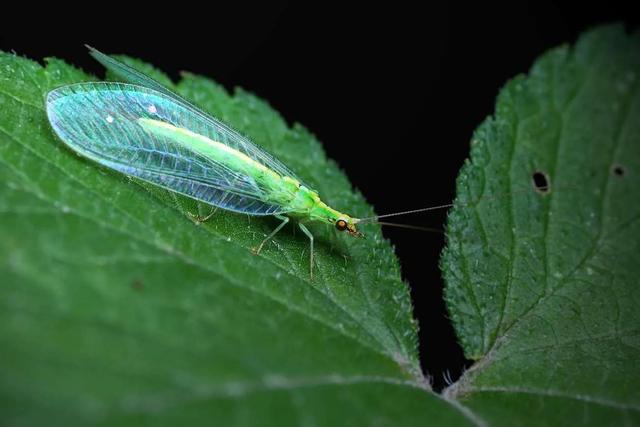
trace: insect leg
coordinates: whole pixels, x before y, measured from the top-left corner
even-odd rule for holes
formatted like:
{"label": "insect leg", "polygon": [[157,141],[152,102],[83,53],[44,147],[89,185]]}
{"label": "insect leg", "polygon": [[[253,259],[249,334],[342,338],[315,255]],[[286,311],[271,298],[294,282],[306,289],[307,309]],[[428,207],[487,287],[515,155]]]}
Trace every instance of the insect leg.
{"label": "insect leg", "polygon": [[301,223],[298,223],[299,227],[305,235],[309,238],[310,242],[310,277],[311,281],[313,279],[314,251],[314,238],[310,231]]}
{"label": "insect leg", "polygon": [[[217,210],[219,206],[224,204],[230,194],[229,192],[226,192],[222,198],[221,199],[218,205],[215,206],[208,215],[204,216],[196,215],[197,214],[188,213],[191,218],[198,224],[203,223],[207,221],[214,215]],[[233,187],[238,179],[234,179],[231,184],[231,187]]]}
{"label": "insect leg", "polygon": [[268,241],[277,233],[289,222],[290,218],[286,216],[280,215],[274,215],[274,216],[282,221],[258,246],[252,249],[255,255],[259,254],[264,244]]}
{"label": "insect leg", "polygon": [[193,221],[197,224],[203,223],[209,220],[216,212],[218,208],[217,206],[212,209],[210,213],[205,216],[201,216],[190,212],[187,212]]}

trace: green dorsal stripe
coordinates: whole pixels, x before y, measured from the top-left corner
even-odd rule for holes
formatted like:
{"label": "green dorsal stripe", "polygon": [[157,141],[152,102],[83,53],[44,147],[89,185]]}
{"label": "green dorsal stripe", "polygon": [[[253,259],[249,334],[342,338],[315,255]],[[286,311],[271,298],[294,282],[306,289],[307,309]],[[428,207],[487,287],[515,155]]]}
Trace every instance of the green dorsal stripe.
{"label": "green dorsal stripe", "polygon": [[256,179],[265,180],[263,179],[279,180],[283,178],[274,171],[262,164],[254,160],[245,154],[227,145],[186,129],[177,127],[165,122],[153,119],[141,118],[137,121],[143,128],[154,135],[166,137],[179,144],[189,150],[205,157],[222,163],[234,170],[239,171],[251,176]]}

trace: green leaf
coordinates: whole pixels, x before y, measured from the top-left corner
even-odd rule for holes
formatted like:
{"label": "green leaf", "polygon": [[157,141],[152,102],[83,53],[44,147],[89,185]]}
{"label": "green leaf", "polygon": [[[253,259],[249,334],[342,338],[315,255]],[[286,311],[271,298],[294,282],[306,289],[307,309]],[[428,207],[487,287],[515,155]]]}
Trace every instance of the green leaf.
{"label": "green leaf", "polygon": [[[350,424],[413,425],[418,418],[465,424],[463,412],[430,391],[418,365],[416,326],[406,285],[400,280],[398,262],[377,227],[369,226],[367,240],[338,237],[323,227],[313,228],[317,241],[315,280],[309,281],[308,239],[287,228],[256,257],[250,251],[278,222],[220,211],[207,224],[196,226],[187,213],[208,213],[208,207],[115,173],[79,157],[54,138],[44,113],[44,96],[51,88],[92,78],[56,59],[48,59],[45,65],[0,52],[0,425],[123,425],[144,422],[173,425],[214,420],[217,425],[267,423],[280,426],[304,424],[323,425]],[[177,91],[250,136],[315,185],[326,202],[355,216],[373,213],[309,132],[297,124],[291,128],[267,104],[241,89],[232,96],[209,79],[186,74],[175,87]],[[168,84],[166,76],[137,61],[128,60]]]}
{"label": "green leaf", "polygon": [[[627,37],[621,26],[607,26],[584,34],[573,49],[562,47],[545,54],[534,65],[528,77],[519,77],[508,83],[499,96],[495,115],[480,127],[473,138],[471,156],[458,177],[456,206],[448,219],[447,244],[442,261],[447,284],[446,295],[450,313],[467,356],[479,360],[445,395],[458,400],[492,425],[636,425],[640,423],[640,179],[640,32]],[[532,191],[532,175],[537,171],[549,177],[550,192]]]}

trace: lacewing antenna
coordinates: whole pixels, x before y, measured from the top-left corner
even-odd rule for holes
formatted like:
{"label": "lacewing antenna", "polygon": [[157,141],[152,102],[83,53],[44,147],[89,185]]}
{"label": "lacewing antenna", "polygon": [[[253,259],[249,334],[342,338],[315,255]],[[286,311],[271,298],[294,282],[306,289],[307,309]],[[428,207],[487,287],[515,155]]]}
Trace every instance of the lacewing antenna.
{"label": "lacewing antenna", "polygon": [[453,202],[448,204],[428,207],[417,209],[399,212],[381,215],[361,219],[357,222],[361,223],[372,222],[378,220],[378,219],[415,213],[430,211],[448,208],[453,206]]}
{"label": "lacewing antenna", "polygon": [[431,232],[441,234],[445,233],[444,232],[444,231],[440,229],[431,227],[415,226],[415,225],[395,223],[385,222],[380,222],[379,220],[378,224],[385,226],[390,226],[399,228],[403,228],[421,231],[427,232]]}
{"label": "lacewing antenna", "polygon": [[[380,222],[379,219],[410,214],[444,209],[449,208],[454,206],[454,203],[448,203],[446,204],[438,205],[422,208],[392,213],[380,215],[358,219],[357,223],[368,223],[376,221],[382,225],[396,226],[400,228],[401,224]],[[538,185],[538,183],[534,183],[534,188],[530,188],[498,195],[482,197],[470,203],[466,203],[465,205],[470,206],[484,200],[498,199],[500,198],[511,197],[512,195],[524,192],[533,191],[543,194],[547,193],[550,189],[550,185],[545,182],[546,185]],[[408,225],[403,228],[412,228],[416,227],[419,229],[423,227],[411,226]],[[567,187],[571,189],[576,187]]]}

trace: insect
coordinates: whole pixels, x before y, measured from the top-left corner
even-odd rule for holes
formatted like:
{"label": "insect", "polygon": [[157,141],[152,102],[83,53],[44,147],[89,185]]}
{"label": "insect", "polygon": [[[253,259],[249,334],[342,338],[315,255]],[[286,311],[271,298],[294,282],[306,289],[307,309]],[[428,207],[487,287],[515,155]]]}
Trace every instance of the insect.
{"label": "insect", "polygon": [[[362,237],[356,226],[361,220],[339,211],[323,202],[316,191],[306,184],[283,164],[235,130],[200,109],[148,76],[109,56],[89,47],[90,53],[93,57],[125,82],[96,82],[72,84],[54,89],[46,95],[46,114],[56,135],[74,151],[107,167],[219,208],[235,212],[259,216],[272,215],[282,221],[253,251],[257,254],[293,217],[310,242],[310,274],[313,279],[314,253],[313,249],[314,237],[304,223],[315,222],[330,224],[340,231],[355,237]],[[199,220],[206,221],[210,215]]]}

